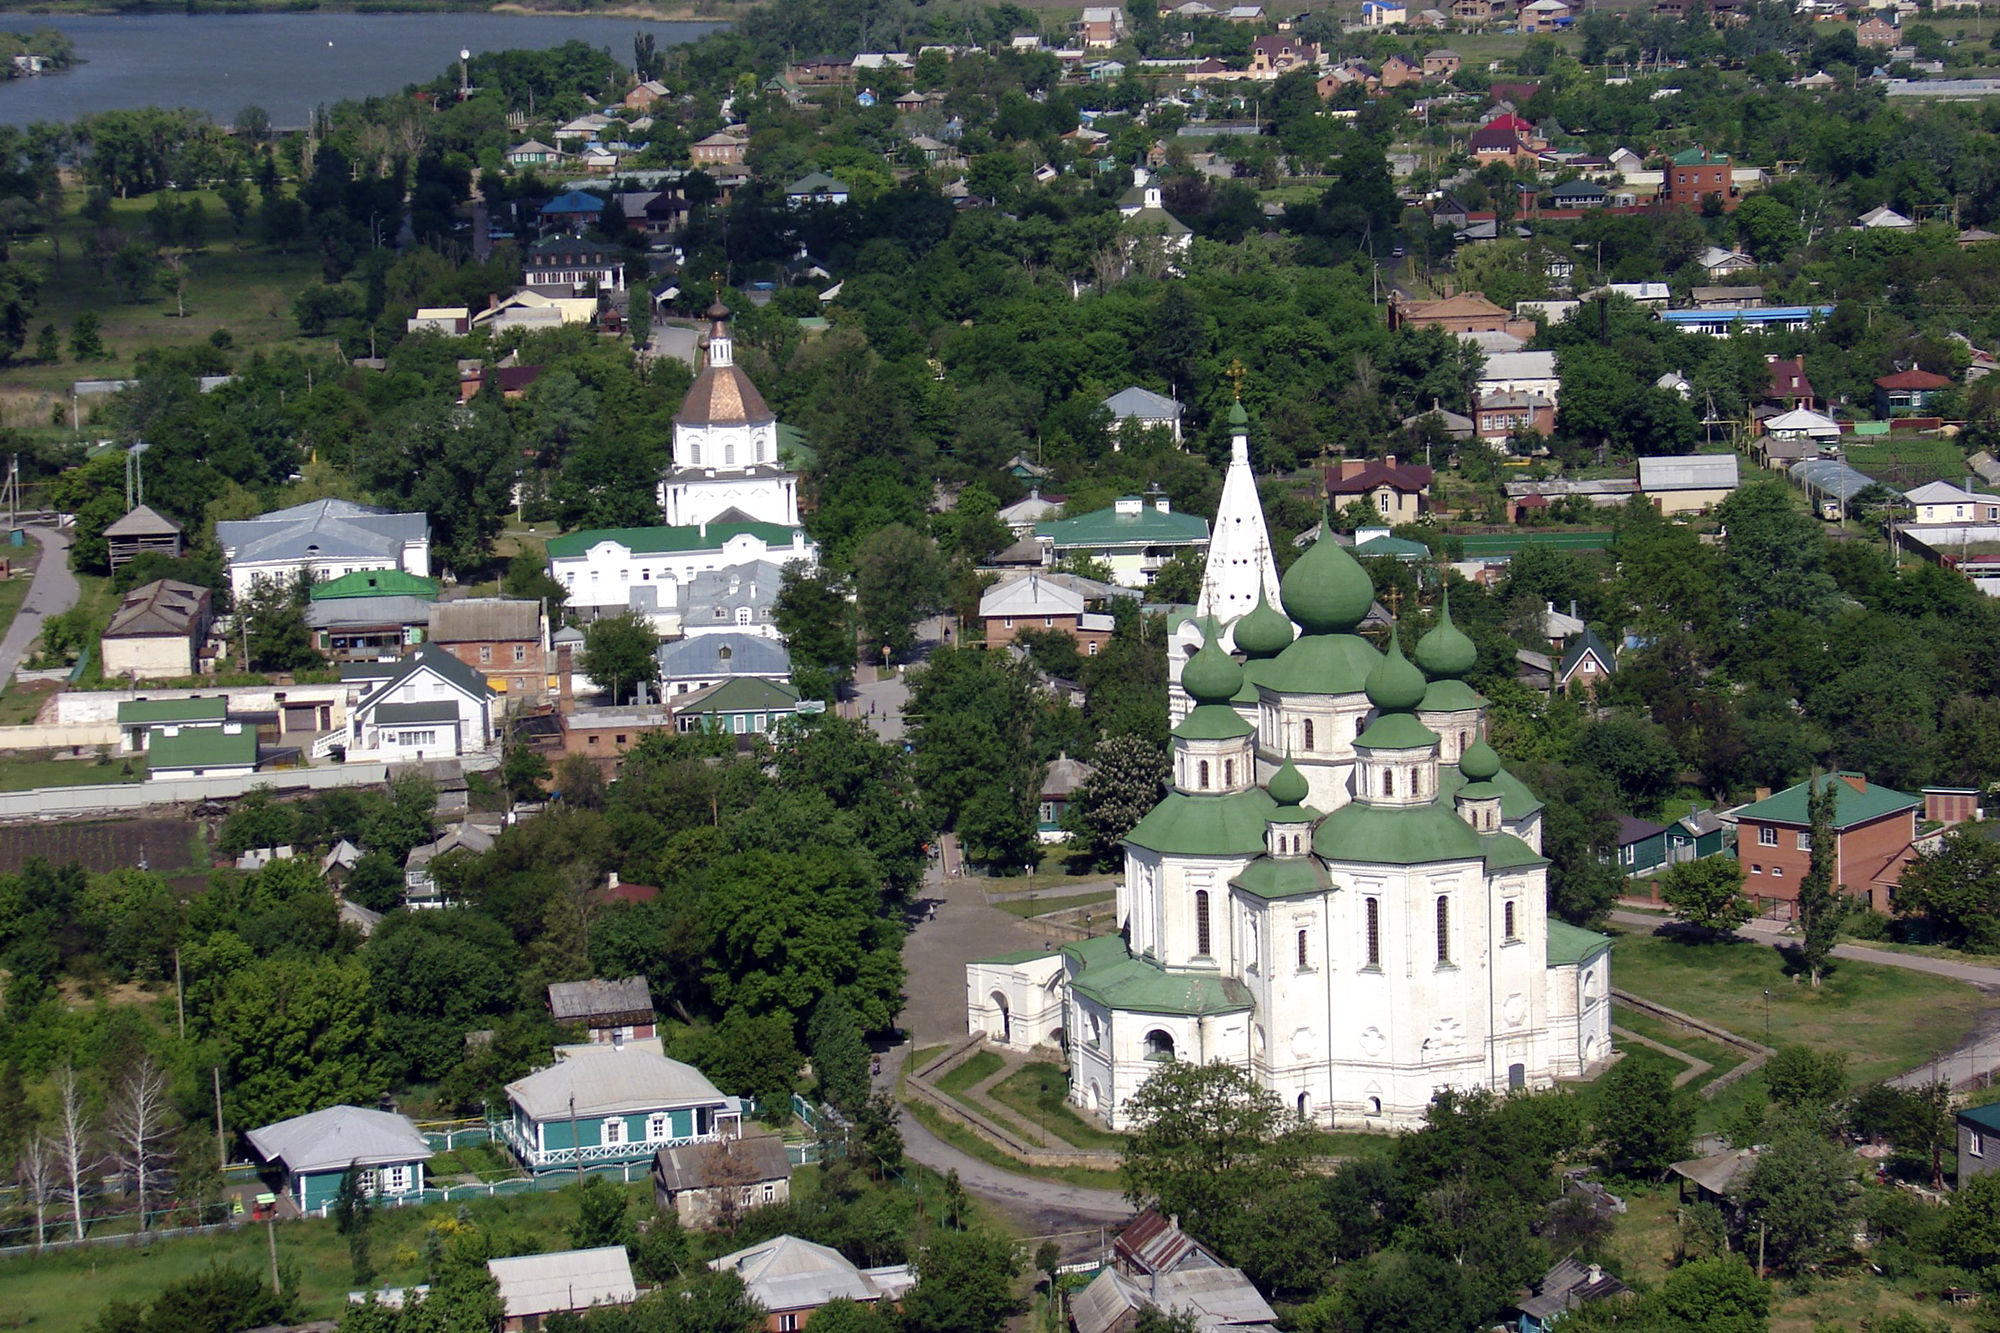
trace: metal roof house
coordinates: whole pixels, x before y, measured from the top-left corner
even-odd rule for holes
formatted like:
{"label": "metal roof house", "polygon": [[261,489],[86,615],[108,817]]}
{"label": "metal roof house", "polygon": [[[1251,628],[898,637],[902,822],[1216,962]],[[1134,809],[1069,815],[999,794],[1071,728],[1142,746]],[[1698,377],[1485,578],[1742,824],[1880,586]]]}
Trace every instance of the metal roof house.
{"label": "metal roof house", "polygon": [[626,1040],[654,1037],[656,1014],[647,979],[641,975],[615,981],[598,979],[553,983],[547,988],[551,1014],[558,1024],[581,1024],[587,1028],[589,1042],[614,1045]]}
{"label": "metal roof house", "polygon": [[432,842],[411,849],[404,864],[405,905],[413,909],[443,907],[445,903],[443,893],[430,870],[436,860],[449,852],[462,849],[473,854],[482,854],[493,849],[494,837],[474,824],[463,823],[448,830]]}
{"label": "metal roof house", "polygon": [[455,757],[488,746],[495,736],[493,713],[495,692],[477,672],[440,647],[425,645],[410,656],[388,665],[379,675],[362,667],[343,667],[343,680],[367,681],[361,698],[349,711],[347,732],[329,737],[333,744],[345,739],[348,758],[418,759]]}
{"label": "metal roof house", "polygon": [[811,1312],[839,1298],[869,1305],[897,1302],[916,1282],[908,1264],[862,1269],[831,1248],[783,1235],[710,1261],[708,1266],[720,1272],[735,1272],[743,1281],[746,1294],[771,1314],[771,1328],[806,1326]]}
{"label": "metal roof house", "polygon": [[1146,587],[1160,567],[1183,550],[1206,550],[1210,536],[1209,521],[1198,516],[1173,512],[1165,496],[1153,497],[1150,504],[1139,496],[1119,496],[1112,508],[1035,526],[1035,535],[1057,561],[1071,553],[1103,559],[1111,569],[1114,583],[1133,588]]}
{"label": "metal roof house", "polygon": [[361,1170],[363,1188],[376,1195],[395,1197],[422,1194],[424,1164],[434,1153],[411,1119],[392,1112],[338,1105],[248,1131],[246,1138],[261,1160],[282,1172],[282,1190],[303,1213],[323,1212],[336,1195],[342,1177],[352,1166]]}
{"label": "metal roof house", "polygon": [[156,553],[177,559],[181,552],[182,527],[146,505],[139,504],[104,530],[109,566],[113,572],[141,554]]}
{"label": "metal roof house", "polygon": [[1182,423],[1183,406],[1177,399],[1136,386],[1131,386],[1103,399],[1102,406],[1112,414],[1114,430],[1142,429],[1154,426],[1163,426],[1169,429],[1176,445],[1182,441]]}
{"label": "metal roof house", "polygon": [[1681,456],[1643,457],[1637,460],[1639,490],[1663,515],[1706,511],[1721,503],[1739,487],[1738,455],[1732,452],[1727,454]]}
{"label": "metal roof house", "polygon": [[338,499],[324,499],[264,514],[253,519],[216,523],[217,542],[222,548],[234,596],[245,596],[259,578],[284,582],[304,570],[316,578],[350,574],[360,570],[399,570],[426,577],[429,573],[430,524],[426,514],[397,512]]}
{"label": "metal roof house", "polygon": [[652,1168],[656,1206],[674,1211],[684,1226],[697,1228],[746,1208],[788,1202],[791,1164],[784,1142],[776,1133],[760,1132],[715,1144],[668,1146],[657,1151]]}
{"label": "metal roof house", "polygon": [[557,1312],[578,1313],[596,1307],[623,1307],[639,1297],[626,1250],[622,1245],[488,1260],[487,1267],[496,1283],[503,1310],[502,1333],[540,1327],[544,1318]]}
{"label": "metal roof house", "polygon": [[776,682],[789,681],[792,672],[788,649],[780,640],[748,632],[731,631],[696,636],[662,644],[658,652],[663,698],[687,694],[736,677],[753,677]]}
{"label": "metal roof house", "polygon": [[254,773],[258,762],[258,746],[255,728],[240,721],[224,721],[220,726],[171,723],[155,727],[150,735],[148,781]]}
{"label": "metal roof house", "polygon": [[570,1056],[505,1086],[512,1114],[498,1125],[500,1137],[528,1168],[536,1172],[649,1160],[661,1147],[735,1137],[740,1131],[743,1109],[739,1099],[723,1095],[705,1076],[691,1066],[634,1046],[607,1046]]}
{"label": "metal roof house", "polygon": [[206,639],[211,617],[211,592],[206,588],[169,579],[158,579],[127,592],[100,638],[104,675],[145,678],[168,678],[193,674],[199,664],[199,651]]}

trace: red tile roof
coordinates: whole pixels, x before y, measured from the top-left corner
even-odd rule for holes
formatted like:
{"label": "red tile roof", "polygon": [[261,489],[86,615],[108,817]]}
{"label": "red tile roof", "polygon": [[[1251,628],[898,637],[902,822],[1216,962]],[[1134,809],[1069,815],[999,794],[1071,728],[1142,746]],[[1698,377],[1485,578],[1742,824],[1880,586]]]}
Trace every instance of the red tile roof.
{"label": "red tile roof", "polygon": [[1802,359],[1787,360],[1779,359],[1771,362],[1772,382],[1766,396],[1774,398],[1817,398],[1816,392],[1804,373]]}
{"label": "red tile roof", "polygon": [[1417,491],[1430,486],[1434,470],[1426,466],[1401,464],[1393,466],[1378,460],[1371,460],[1363,468],[1346,477],[1339,476],[1339,468],[1329,469],[1325,478],[1328,494],[1345,495],[1363,494],[1380,486],[1387,485],[1399,491]]}
{"label": "red tile roof", "polygon": [[1913,368],[1878,378],[1874,383],[1879,387],[1892,390],[1927,390],[1947,387],[1953,382],[1947,377]]}

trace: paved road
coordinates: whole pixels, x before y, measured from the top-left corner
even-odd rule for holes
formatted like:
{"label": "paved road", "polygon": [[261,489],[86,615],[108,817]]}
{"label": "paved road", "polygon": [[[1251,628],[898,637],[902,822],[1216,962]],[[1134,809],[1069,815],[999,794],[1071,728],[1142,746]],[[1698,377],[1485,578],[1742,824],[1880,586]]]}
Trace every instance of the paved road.
{"label": "paved road", "polygon": [[910,663],[898,668],[894,677],[882,680],[878,667],[865,663],[857,668],[854,697],[847,704],[851,715],[864,719],[883,741],[903,740],[906,728],[903,712],[910,694],[906,678],[908,666],[919,662],[944,641],[948,629],[945,617],[935,617],[917,625],[917,644]]}
{"label": "paved road", "polygon": [[[1133,1215],[1133,1207],[1117,1192],[1063,1184],[1004,1171],[942,1142],[905,1107],[899,1117],[908,1157],[943,1174],[956,1170],[966,1190],[1032,1220],[1044,1229],[1057,1230],[1076,1222],[1121,1221]],[[888,1090],[894,1087],[898,1071],[911,1048],[907,1042],[885,1054],[876,1087]]]}
{"label": "paved road", "polygon": [[80,588],[69,568],[68,555],[71,543],[69,534],[57,528],[29,527],[26,534],[40,545],[42,553],[33,581],[23,605],[0,643],[0,687],[9,680],[39,633],[45,617],[60,614],[74,607],[80,594]]}
{"label": "paved road", "polygon": [[[2000,989],[2000,967],[1901,953],[1855,944],[1840,944],[1833,951],[1834,958],[1871,963],[1941,976],[1981,986]],[[1785,924],[1760,919],[1748,923],[1735,934],[1740,938],[1777,947],[1798,943],[1796,936],[1785,934]],[[1672,919],[1641,912],[1613,910],[1609,918],[1618,925],[1653,928],[1666,924]]]}

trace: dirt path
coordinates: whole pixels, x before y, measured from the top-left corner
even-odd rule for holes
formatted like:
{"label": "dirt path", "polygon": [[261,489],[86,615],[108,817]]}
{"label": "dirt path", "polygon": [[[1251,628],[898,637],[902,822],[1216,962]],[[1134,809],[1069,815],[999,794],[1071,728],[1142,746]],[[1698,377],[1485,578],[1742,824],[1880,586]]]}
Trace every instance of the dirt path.
{"label": "dirt path", "polygon": [[43,548],[39,564],[23,605],[0,642],[0,687],[10,679],[38,635],[45,617],[61,614],[74,607],[80,594],[79,584],[69,568],[68,557],[71,541],[69,534],[57,528],[29,527],[25,532]]}

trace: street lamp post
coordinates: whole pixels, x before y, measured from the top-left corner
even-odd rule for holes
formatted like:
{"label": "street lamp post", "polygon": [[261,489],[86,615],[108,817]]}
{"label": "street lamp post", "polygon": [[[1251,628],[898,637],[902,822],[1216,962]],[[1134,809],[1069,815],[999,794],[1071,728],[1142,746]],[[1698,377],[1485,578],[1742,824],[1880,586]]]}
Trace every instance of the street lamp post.
{"label": "street lamp post", "polygon": [[1769,989],[1765,989],[1763,993],[1764,1003],[1764,1027],[1765,1043],[1768,1047],[1770,1040],[1770,999],[1771,993]]}
{"label": "street lamp post", "polygon": [[469,95],[469,48],[462,47],[459,56],[461,63],[461,81],[459,91],[459,100],[464,101]]}

